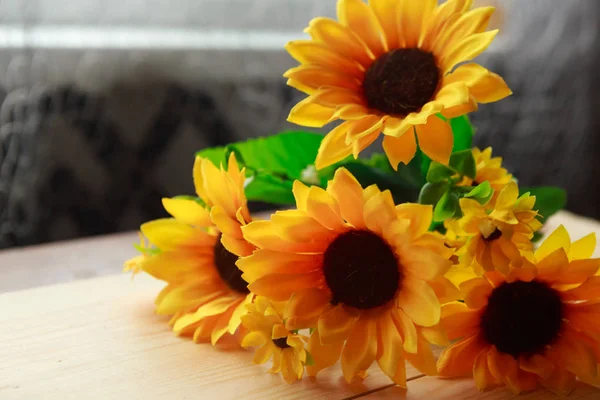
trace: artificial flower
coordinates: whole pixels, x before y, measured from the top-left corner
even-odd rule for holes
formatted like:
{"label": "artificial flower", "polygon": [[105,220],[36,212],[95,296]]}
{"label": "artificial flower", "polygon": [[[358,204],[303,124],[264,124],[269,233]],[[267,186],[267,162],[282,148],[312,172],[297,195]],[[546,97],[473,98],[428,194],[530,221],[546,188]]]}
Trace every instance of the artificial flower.
{"label": "artificial flower", "polygon": [[337,4],[338,21],[326,18],[317,18],[311,21],[307,30],[312,39],[289,42],[285,49],[302,65],[286,71],[287,84],[309,95],[291,110],[288,120],[299,125],[321,127],[335,120],[346,121],[328,133],[323,141],[316,160],[317,170],[331,165],[352,154],[356,157],[384,132],[383,147],[394,169],[400,162],[407,163],[415,156],[418,142],[420,149],[433,160],[447,164],[453,147],[453,135],[449,124],[438,116],[453,118],[476,110],[479,103],[495,102],[512,94],[501,77],[474,63],[465,63],[479,55],[491,44],[498,31],[486,31],[494,7],[472,8],[472,0],[449,0],[439,6],[436,0],[370,0],[368,4],[360,0],[339,0]]}
{"label": "artificial flower", "polygon": [[572,244],[563,227],[542,245],[532,262],[524,258],[521,268],[511,268],[506,276],[494,271],[463,282],[460,286],[465,302],[453,302],[443,305],[440,324],[451,340],[460,339],[444,350],[438,361],[440,377],[474,376],[477,387],[482,390],[504,385],[516,393],[531,391],[541,385],[561,395],[568,394],[574,387],[577,378],[591,384],[600,385],[599,367],[600,358],[600,277],[595,276],[600,266],[600,259],[578,258],[591,254],[596,239],[591,236]]}
{"label": "artificial flower", "polygon": [[382,370],[399,385],[406,386],[405,359],[425,373],[435,374],[435,361],[426,339],[441,338],[436,328],[440,315],[440,298],[447,302],[451,296],[453,285],[443,276],[450,266],[448,258],[452,251],[444,246],[443,238],[428,231],[432,218],[432,207],[418,204],[395,204],[389,191],[381,191],[374,185],[364,189],[346,169],[339,168],[325,190],[316,186],[308,187],[297,181],[292,188],[298,209],[275,212],[269,221],[256,221],[242,228],[245,238],[258,248],[253,254],[238,261],[238,265],[253,292],[275,301],[287,301],[284,315],[287,329],[315,328],[307,348],[316,363],[307,369],[310,376],[341,359],[342,371],[348,381],[357,376],[362,377],[375,360]]}
{"label": "artificial flower", "polygon": [[475,180],[465,176],[463,180],[459,185],[466,186],[476,186],[487,181],[494,190],[494,193],[490,201],[489,205],[493,206],[494,205],[499,194],[506,185],[513,180],[513,176],[504,168],[502,166],[502,157],[492,157],[492,148],[488,147],[482,151],[477,148],[473,148],[472,152],[476,163],[476,175]]}
{"label": "artificial flower", "polygon": [[305,347],[306,337],[290,331],[286,328],[282,318],[284,304],[270,301],[263,297],[257,297],[254,303],[245,305],[249,313],[242,316],[242,323],[248,331],[242,342],[242,347],[256,347],[253,362],[257,364],[263,364],[273,358],[272,368],[268,372],[281,374],[287,383],[292,383],[301,378],[304,372],[304,367],[307,361],[307,354]]}
{"label": "artificial flower", "polygon": [[146,252],[135,259],[136,267],[156,278],[165,281],[167,285],[156,298],[156,313],[163,315],[174,315],[170,323],[177,334],[192,335],[195,341],[210,341],[215,345],[222,338],[236,334],[241,323],[241,317],[246,311],[245,304],[251,302],[253,296],[235,263],[240,256],[250,255],[254,247],[243,239],[241,227],[251,221],[244,192],[244,170],[240,170],[233,152],[228,161],[228,168],[217,168],[211,161],[197,157],[193,171],[195,187],[200,200],[181,198],[164,198],[163,203],[166,210],[173,218],[155,220],[141,225],[142,234],[157,248],[152,253]]}
{"label": "artificial flower", "polygon": [[144,261],[149,255],[152,252],[157,250],[152,248],[148,242],[144,237],[141,232],[137,232],[140,239],[140,244],[135,246],[136,248],[141,254],[130,259],[125,262],[124,265],[123,272],[132,272],[132,278],[139,273],[142,272],[142,265]]}
{"label": "artificial flower", "polygon": [[455,233],[468,238],[467,242],[459,252],[461,264],[471,267],[480,273],[482,269],[488,271],[496,269],[506,274],[511,260],[520,260],[520,252],[531,252],[533,247],[531,240],[533,235],[542,225],[538,218],[538,213],[534,209],[536,197],[526,193],[519,197],[519,189],[515,182],[511,181],[500,192],[492,210],[487,210],[487,205],[483,205],[473,199],[465,198],[460,199],[460,205],[463,215],[460,219],[447,223]]}

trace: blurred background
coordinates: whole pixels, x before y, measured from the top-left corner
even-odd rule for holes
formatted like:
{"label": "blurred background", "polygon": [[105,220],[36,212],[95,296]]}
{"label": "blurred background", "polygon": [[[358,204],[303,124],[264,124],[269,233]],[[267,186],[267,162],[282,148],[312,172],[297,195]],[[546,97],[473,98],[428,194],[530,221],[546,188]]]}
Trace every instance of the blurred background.
{"label": "blurred background", "polygon": [[[305,37],[302,30],[314,16],[335,16],[335,0],[3,0],[0,4],[0,248],[136,229],[141,222],[164,215],[160,197],[193,193],[191,172],[195,150],[277,132],[294,127],[285,121],[289,110],[303,95],[286,86],[281,73],[296,64],[282,49],[287,41]],[[480,0],[478,4],[493,4],[499,8],[493,24],[503,30],[499,38],[477,61],[504,77],[515,94],[505,101],[482,106],[471,118],[477,127],[476,144],[482,148],[491,144],[523,185],[556,185],[569,190],[568,209],[580,214],[600,219],[600,114],[600,73],[600,0]]]}

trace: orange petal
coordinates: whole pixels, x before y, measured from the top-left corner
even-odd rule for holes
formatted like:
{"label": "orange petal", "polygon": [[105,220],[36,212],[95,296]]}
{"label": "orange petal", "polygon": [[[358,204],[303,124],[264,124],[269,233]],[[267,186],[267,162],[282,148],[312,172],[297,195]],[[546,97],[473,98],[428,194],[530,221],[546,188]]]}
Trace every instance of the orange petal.
{"label": "orange petal", "polygon": [[337,4],[337,10],[338,20],[344,25],[350,28],[357,36],[363,40],[375,57],[379,56],[385,52],[385,46],[381,36],[381,29],[378,21],[372,10],[367,4],[360,0],[340,0]]}
{"label": "orange petal", "polygon": [[408,164],[415,156],[417,149],[417,145],[414,133],[409,130],[399,137],[396,137],[385,135],[383,141],[383,148],[393,168],[397,170],[399,162],[400,163]]}
{"label": "orange petal", "polygon": [[285,252],[294,252],[318,253],[328,244],[320,242],[291,242],[283,239],[275,229],[271,221],[254,221],[249,224],[242,227],[243,234],[247,241],[262,249],[267,249]]}
{"label": "orange petal", "polygon": [[406,387],[406,375],[404,358],[403,343],[400,334],[397,329],[397,327],[392,320],[389,315],[383,315],[377,322],[377,334],[378,338],[377,361],[382,371],[396,383],[402,387]]}
{"label": "orange petal", "polygon": [[429,231],[429,227],[431,226],[433,215],[433,206],[429,205],[416,204],[412,203],[404,203],[396,206],[396,211],[399,218],[409,219],[411,222],[411,228],[414,230],[415,236],[421,235]]}
{"label": "orange petal", "polygon": [[364,76],[364,68],[357,62],[338,54],[330,49],[327,45],[310,40],[300,40],[287,43],[285,47],[289,54],[298,61],[303,64],[314,64],[360,79]]}
{"label": "orange petal", "polygon": [[401,289],[397,297],[397,304],[417,325],[426,326],[432,326],[437,324],[440,319],[440,306],[439,301],[432,288],[426,282],[407,276],[403,280]]}
{"label": "orange petal", "polygon": [[310,188],[307,201],[307,213],[324,227],[328,229],[340,231],[346,228],[340,214],[339,206],[333,197],[323,189],[316,186]]}
{"label": "orange petal", "polygon": [[377,353],[377,334],[375,322],[368,319],[364,319],[355,324],[345,344],[341,357],[342,372],[347,382],[351,382],[353,377],[366,371],[375,360]]}
{"label": "orange petal", "polygon": [[319,317],[318,326],[318,330],[320,335],[320,339],[323,344],[331,344],[336,342],[345,340],[354,326],[358,316],[348,313],[343,305],[339,304]]}
{"label": "orange petal", "polygon": [[[324,242],[332,240],[336,236],[336,232],[330,230],[325,227],[318,221],[306,213],[295,210],[282,210],[271,215],[272,226],[277,233],[286,241],[302,243],[311,242]],[[310,202],[307,198],[307,209],[309,204],[312,204],[315,198],[311,198]]]}
{"label": "orange petal", "polygon": [[486,352],[486,348],[483,342],[475,335],[450,345],[441,354],[437,364],[440,376],[449,377],[456,377],[471,376],[473,372],[473,368],[476,357],[482,352]]}
{"label": "orange petal", "polygon": [[473,368],[473,376],[478,390],[483,391],[487,389],[500,384],[500,383],[493,375],[490,371],[488,364],[488,351],[483,351],[475,358]]}
{"label": "orange petal", "polygon": [[286,304],[282,317],[286,320],[286,325],[287,329],[292,330],[317,327],[319,318],[327,305],[331,299],[331,295],[327,291],[315,288],[310,288],[304,290],[298,291],[294,293]]}
{"label": "orange petal", "polygon": [[364,205],[363,196],[363,189],[357,179],[345,168],[338,168],[334,176],[334,179],[329,182],[327,188],[327,192],[336,200],[339,205],[340,213],[343,219],[356,228],[365,228],[365,223],[362,210]]}
{"label": "orange petal", "polygon": [[519,367],[523,370],[537,375],[543,379],[549,379],[552,375],[554,371],[555,367],[553,363],[549,360],[543,356],[538,354],[535,354],[528,357],[524,356],[521,356],[519,362]]}
{"label": "orange petal", "polygon": [[215,325],[211,334],[211,343],[214,347],[219,341],[229,330],[229,323],[232,316],[237,307],[232,306],[225,312],[220,316]]}
{"label": "orange petal", "polygon": [[304,289],[314,287],[320,287],[323,283],[323,276],[322,271],[317,271],[305,274],[270,274],[255,281],[247,286],[254,294],[265,296],[277,301],[287,301],[294,292]]}
{"label": "orange petal", "polygon": [[570,262],[564,274],[559,278],[558,282],[565,284],[576,284],[584,282],[585,280],[594,275],[595,275],[600,267],[600,259],[583,259],[579,260],[575,260]]}
{"label": "orange petal", "polygon": [[449,158],[452,151],[454,137],[450,125],[436,116],[431,116],[426,124],[416,126],[416,130],[418,139],[419,146],[423,152],[433,160],[443,164],[448,164]]}
{"label": "orange petal", "polygon": [[600,276],[594,276],[585,281],[584,283],[577,287],[573,289],[562,292],[561,296],[563,300],[572,301],[593,300],[600,299]]}
{"label": "orange petal", "polygon": [[481,311],[469,309],[464,303],[458,302],[451,302],[453,303],[444,304],[441,308],[441,316],[440,325],[444,330],[450,340],[453,340],[464,337],[468,337],[478,332],[481,319]]}
{"label": "orange petal", "polygon": [[373,60],[373,56],[369,51],[366,45],[357,35],[353,33],[351,29],[331,19],[319,17],[312,20],[307,29],[308,33],[315,39],[326,44],[335,52],[348,58],[354,59],[364,66],[369,66]]}
{"label": "orange petal", "polygon": [[345,139],[348,132],[353,125],[353,121],[346,121],[335,128],[327,134],[321,143],[314,166],[319,170],[336,163],[342,160],[352,154],[352,145],[348,145],[345,143]]}
{"label": "orange petal", "polygon": [[343,119],[346,119],[344,113],[338,113],[338,108],[348,105],[357,105],[363,107],[365,106],[364,98],[360,92],[341,88],[329,87],[323,87],[310,96],[314,102],[323,106],[336,109],[336,113],[334,115]]}
{"label": "orange petal", "polygon": [[449,279],[444,276],[439,276],[433,280],[428,282],[436,294],[441,304],[452,302],[461,299],[462,295],[460,291]]}
{"label": "orange petal", "polygon": [[307,372],[309,376],[315,376],[319,371],[335,364],[339,359],[345,342],[342,341],[329,345],[322,344],[319,338],[319,332],[315,330],[310,337],[308,345],[308,350],[313,358],[315,365],[307,366]]}
{"label": "orange petal", "polygon": [[487,305],[488,298],[491,293],[493,288],[486,279],[482,277],[480,277],[461,283],[459,287],[462,292],[465,293],[465,304],[472,309],[479,309]]}
{"label": "orange petal", "polygon": [[412,364],[416,369],[425,374],[429,376],[434,376],[438,375],[438,371],[436,363],[436,358],[433,354],[430,346],[427,342],[422,339],[418,340],[418,349],[416,353],[405,353],[406,360]]}

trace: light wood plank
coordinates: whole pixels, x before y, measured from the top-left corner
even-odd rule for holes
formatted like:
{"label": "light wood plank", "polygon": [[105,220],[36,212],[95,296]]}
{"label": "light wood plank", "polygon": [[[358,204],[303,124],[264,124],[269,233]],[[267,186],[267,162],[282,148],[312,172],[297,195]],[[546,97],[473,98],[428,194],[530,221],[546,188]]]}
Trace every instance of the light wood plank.
{"label": "light wood plank", "polygon": [[[166,324],[166,319],[153,314],[153,299],[163,284],[141,274],[133,280],[125,274],[9,293],[0,294],[0,361],[0,399],[139,399],[143,400],[162,399],[339,399],[351,397],[389,385],[391,381],[375,367],[364,381],[350,385],[345,382],[338,367],[323,372],[317,380],[307,378],[293,385],[286,384],[280,377],[269,374],[264,367],[251,364],[251,353],[246,351],[217,351],[207,344],[197,345],[189,340],[175,337]],[[408,368],[409,378],[419,375],[414,369]]]}
{"label": "light wood plank", "polygon": [[[530,400],[547,400],[556,399],[557,396],[543,389],[523,395],[515,396],[507,388],[500,388],[482,393],[477,390],[472,379],[440,379],[433,377],[427,377],[423,376],[408,382],[408,391],[397,386],[392,386],[360,397],[360,399],[377,400],[389,399],[410,400],[424,399],[447,400],[496,400],[507,399]],[[600,398],[600,390],[585,384],[579,383],[574,392],[569,396],[569,400],[596,400]]]}

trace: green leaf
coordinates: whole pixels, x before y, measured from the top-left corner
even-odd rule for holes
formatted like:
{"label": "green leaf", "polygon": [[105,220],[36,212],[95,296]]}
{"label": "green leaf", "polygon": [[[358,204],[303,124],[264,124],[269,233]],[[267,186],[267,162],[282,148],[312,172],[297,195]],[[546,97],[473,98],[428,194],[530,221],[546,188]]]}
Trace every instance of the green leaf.
{"label": "green leaf", "polygon": [[305,365],[308,366],[314,366],[315,364],[315,362],[311,354],[307,351],[306,352],[306,360]]}
{"label": "green leaf", "polygon": [[440,198],[434,209],[433,218],[434,222],[442,222],[447,219],[451,218],[460,210],[459,204],[459,200],[457,195],[448,191]]}
{"label": "green leaf", "polygon": [[257,138],[231,144],[227,146],[205,149],[195,154],[209,159],[217,166],[225,162],[231,152],[235,153],[239,164],[246,167],[249,180],[246,187],[246,195],[249,200],[262,201],[275,204],[290,205],[295,203],[293,195],[291,191],[294,179],[303,180],[303,173],[309,166],[313,165],[323,136],[319,134],[299,131],[295,132],[287,132],[267,137]]}
{"label": "green leaf", "polygon": [[488,181],[485,181],[472,189],[471,191],[462,196],[468,198],[473,198],[481,204],[486,204],[492,197],[494,193],[494,189],[493,189]]}
{"label": "green leaf", "polygon": [[427,173],[426,180],[430,183],[439,183],[444,182],[448,180],[457,173],[451,168],[445,165],[436,162],[432,162]]}
{"label": "green leaf", "polygon": [[539,231],[535,231],[531,240],[533,243],[537,243],[538,242],[542,239],[544,235]]}
{"label": "green leaf", "polygon": [[440,200],[444,194],[448,192],[449,187],[448,183],[444,182],[438,183],[428,183],[424,185],[420,192],[418,200],[419,204],[423,204],[436,205]]}
{"label": "green leaf", "polygon": [[453,152],[457,152],[463,150],[472,149],[472,140],[474,133],[474,129],[467,115],[451,119],[450,122],[453,131],[454,141]]}
{"label": "green leaf", "polygon": [[545,221],[551,216],[565,207],[567,203],[567,194],[565,190],[557,187],[547,186],[542,187],[520,188],[520,193],[523,194],[529,192],[531,195],[536,196],[535,210],[536,208]]}
{"label": "green leaf", "polygon": [[451,155],[449,163],[450,167],[451,167],[462,175],[464,175],[472,179],[476,178],[476,165],[474,157],[471,148],[466,150],[462,150]]}

